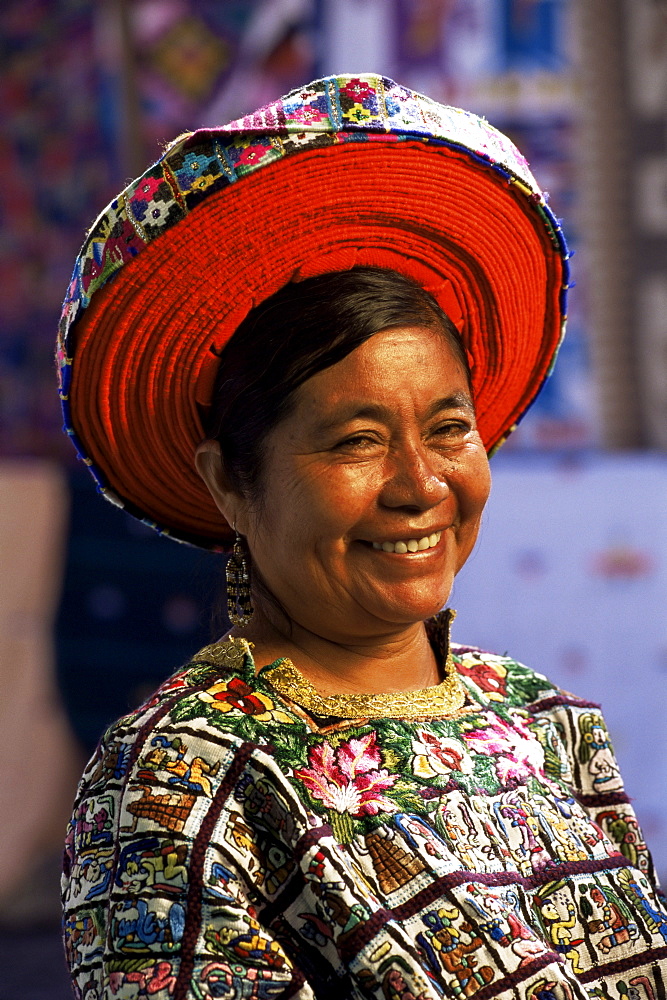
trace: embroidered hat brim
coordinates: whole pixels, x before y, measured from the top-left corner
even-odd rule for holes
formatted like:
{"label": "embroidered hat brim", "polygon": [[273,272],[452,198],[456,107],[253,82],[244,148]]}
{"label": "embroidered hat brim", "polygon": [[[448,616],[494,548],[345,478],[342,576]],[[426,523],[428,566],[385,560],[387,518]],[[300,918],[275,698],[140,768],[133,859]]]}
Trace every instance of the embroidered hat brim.
{"label": "embroidered hat brim", "polygon": [[561,233],[521,155],[509,141],[480,118],[438,104],[380,77],[339,77],[318,81],[248,118],[219,130],[202,130],[178,140],[146,174],[124,191],[97,220],[79,257],[63,312],[58,357],[66,426],[105,495],[166,534],[205,547],[226,548],[231,534],[195,470],[193,459],[211,396],[219,352],[251,308],[288,282],[365,263],[395,269],[428,288],[459,327],[473,364],[473,388],[480,431],[489,453],[500,445],[536,396],[553,363],[564,328],[567,253]]}

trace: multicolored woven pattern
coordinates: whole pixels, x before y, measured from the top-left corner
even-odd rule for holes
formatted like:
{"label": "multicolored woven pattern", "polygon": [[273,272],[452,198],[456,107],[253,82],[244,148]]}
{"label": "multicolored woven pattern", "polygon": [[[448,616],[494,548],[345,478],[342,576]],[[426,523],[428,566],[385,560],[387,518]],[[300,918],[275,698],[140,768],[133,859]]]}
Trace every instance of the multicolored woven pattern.
{"label": "multicolored woven pattern", "polygon": [[656,889],[651,859],[625,792],[601,712],[509,658],[457,646],[452,651],[468,700],[457,712],[425,714],[421,697],[399,719],[376,713],[353,714],[329,715],[313,711],[304,677],[288,698],[277,691],[283,660],[257,671],[246,643],[226,641],[203,649],[189,667],[173,676],[145,705],[110,728],[84,774],[67,840],[64,887],[66,950],[78,998],[154,996],[155,1000],[369,997],[385,1000],[513,997],[517,1000],[661,1000],[667,984],[667,915]]}

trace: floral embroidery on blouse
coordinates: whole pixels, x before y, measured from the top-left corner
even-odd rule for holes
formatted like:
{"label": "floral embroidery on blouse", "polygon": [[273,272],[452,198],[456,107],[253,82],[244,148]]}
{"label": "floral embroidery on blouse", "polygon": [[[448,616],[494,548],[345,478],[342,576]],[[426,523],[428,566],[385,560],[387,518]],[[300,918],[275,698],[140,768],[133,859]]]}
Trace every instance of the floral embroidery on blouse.
{"label": "floral embroidery on blouse", "polygon": [[[256,669],[250,646],[242,641],[214,643],[163,685],[145,704],[110,728],[84,772],[67,837],[63,881],[66,953],[79,999],[132,1000],[143,994],[155,1000],[263,1000],[373,997],[382,1000],[514,997],[518,1000],[659,1000],[667,990],[667,919],[646,846],[621,780],[600,709],[574,697],[512,659],[446,643],[447,618],[429,626],[432,639],[455,670],[464,696],[454,703],[434,689],[353,701],[314,700],[302,684],[284,691],[272,682],[285,660]],[[363,709],[359,716],[331,714],[334,706]],[[368,712],[383,703],[387,714]]]}

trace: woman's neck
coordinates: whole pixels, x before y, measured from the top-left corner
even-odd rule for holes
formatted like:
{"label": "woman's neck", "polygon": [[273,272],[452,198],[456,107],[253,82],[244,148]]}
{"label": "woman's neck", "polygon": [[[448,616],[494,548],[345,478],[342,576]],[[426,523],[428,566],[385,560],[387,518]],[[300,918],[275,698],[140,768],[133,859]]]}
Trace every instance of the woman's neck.
{"label": "woman's neck", "polygon": [[276,614],[257,608],[249,625],[243,629],[235,628],[228,634],[246,639],[254,644],[253,654],[258,669],[282,657],[288,657],[322,695],[349,693],[385,693],[426,688],[442,681],[442,670],[422,622],[399,628],[394,632],[377,637],[337,642],[316,634],[294,622],[289,623]]}

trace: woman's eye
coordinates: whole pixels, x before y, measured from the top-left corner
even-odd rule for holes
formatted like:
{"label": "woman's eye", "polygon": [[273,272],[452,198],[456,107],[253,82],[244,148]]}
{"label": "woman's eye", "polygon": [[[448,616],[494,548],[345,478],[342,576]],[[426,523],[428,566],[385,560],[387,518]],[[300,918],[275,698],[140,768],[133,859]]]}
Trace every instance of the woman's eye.
{"label": "woman's eye", "polygon": [[448,421],[448,422],[437,427],[434,432],[437,436],[446,437],[455,437],[464,435],[470,430],[469,425],[463,421]]}
{"label": "woman's eye", "polygon": [[373,436],[362,434],[353,435],[343,440],[336,445],[336,449],[362,450],[376,446],[378,442]]}

